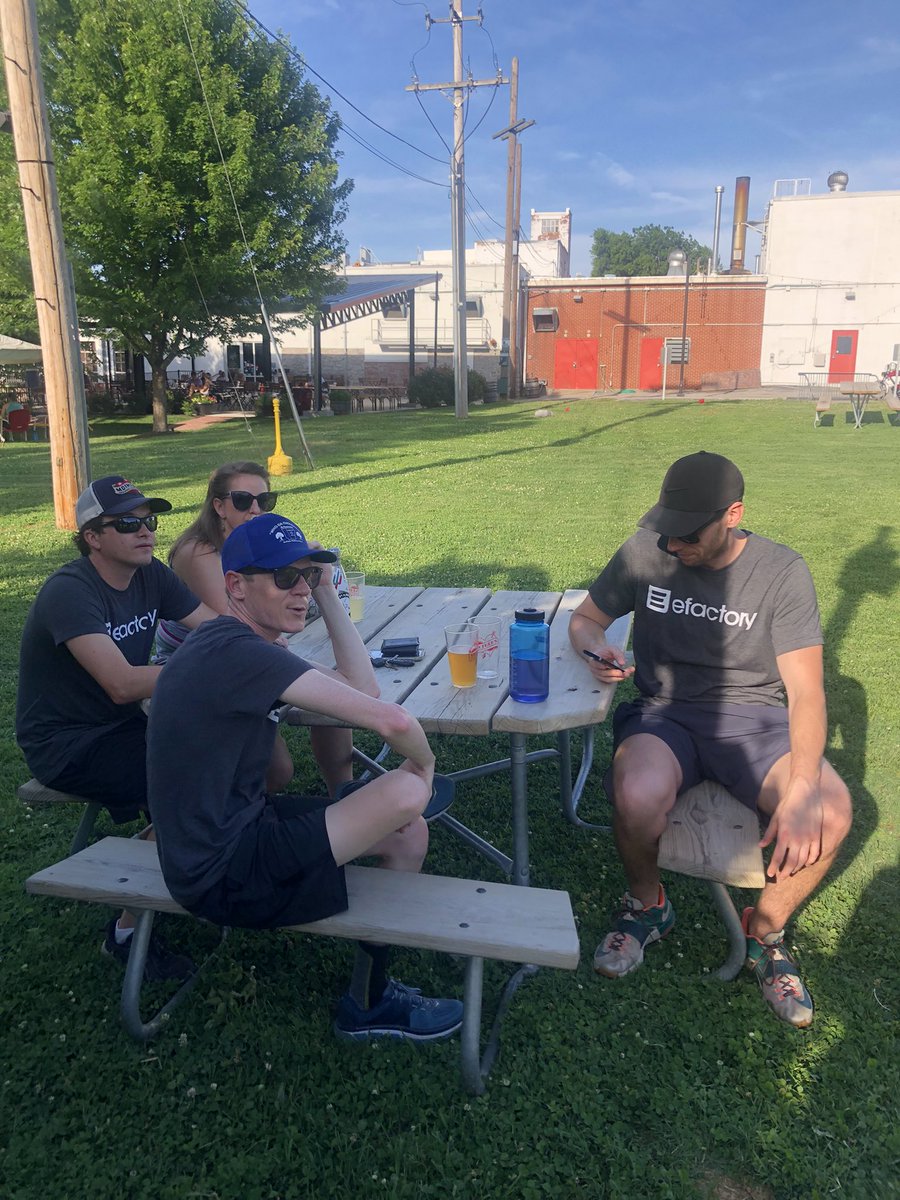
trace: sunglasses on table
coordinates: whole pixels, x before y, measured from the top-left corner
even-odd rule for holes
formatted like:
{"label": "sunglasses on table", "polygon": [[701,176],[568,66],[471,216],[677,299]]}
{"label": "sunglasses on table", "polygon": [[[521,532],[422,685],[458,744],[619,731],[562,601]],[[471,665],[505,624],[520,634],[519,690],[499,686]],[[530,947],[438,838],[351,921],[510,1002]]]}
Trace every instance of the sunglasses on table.
{"label": "sunglasses on table", "polygon": [[299,579],[303,579],[310,589],[315,589],[320,582],[323,568],[319,566],[312,566],[300,568],[291,565],[273,569],[257,567],[249,567],[242,569],[239,573],[243,575],[259,575],[268,574],[272,575],[275,585],[278,589],[288,591],[295,587]]}
{"label": "sunglasses on table", "polygon": [[113,527],[120,534],[133,534],[138,532],[143,524],[151,533],[158,528],[158,517],[155,513],[143,516],[129,515],[122,516],[112,520],[103,522],[103,528]]}
{"label": "sunglasses on table", "polygon": [[274,509],[278,496],[278,492],[265,491],[255,495],[245,490],[231,490],[225,496],[230,497],[236,510],[240,512],[249,511],[255,499],[261,512],[269,512]]}

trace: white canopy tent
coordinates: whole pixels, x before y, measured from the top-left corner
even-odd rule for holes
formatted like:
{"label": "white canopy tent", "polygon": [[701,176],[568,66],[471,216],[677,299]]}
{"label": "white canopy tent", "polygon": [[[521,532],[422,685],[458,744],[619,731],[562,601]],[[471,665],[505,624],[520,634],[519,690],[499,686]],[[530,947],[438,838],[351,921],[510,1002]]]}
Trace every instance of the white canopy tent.
{"label": "white canopy tent", "polygon": [[0,335],[0,365],[36,364],[42,362],[42,352],[41,347],[15,338]]}

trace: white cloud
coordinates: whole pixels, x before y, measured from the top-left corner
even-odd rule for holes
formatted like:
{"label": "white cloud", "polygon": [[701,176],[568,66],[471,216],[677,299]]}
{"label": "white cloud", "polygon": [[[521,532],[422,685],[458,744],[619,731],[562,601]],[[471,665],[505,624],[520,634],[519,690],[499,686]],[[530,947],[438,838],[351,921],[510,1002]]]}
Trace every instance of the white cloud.
{"label": "white cloud", "polygon": [[612,182],[621,187],[632,187],[636,182],[636,178],[633,174],[616,162],[611,162],[605,172],[606,177]]}

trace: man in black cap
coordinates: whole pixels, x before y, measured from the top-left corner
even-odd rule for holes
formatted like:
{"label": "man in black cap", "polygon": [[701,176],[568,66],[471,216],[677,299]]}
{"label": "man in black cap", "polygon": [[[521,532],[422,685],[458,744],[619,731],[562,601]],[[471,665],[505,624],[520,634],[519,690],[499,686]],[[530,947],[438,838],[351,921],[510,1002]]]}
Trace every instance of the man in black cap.
{"label": "man in black cap", "polygon": [[[641,698],[619,705],[614,716],[614,754],[611,777],[616,842],[629,886],[611,931],[595,950],[594,969],[614,979],[634,971],[643,962],[644,948],[672,931],[676,915],[661,885],[657,863],[658,843],[677,795],[704,779],[715,780],[768,821],[761,845],[773,847],[765,886],[755,906],[743,912],[748,967],[755,973],[766,1001],[777,1017],[800,1028],[813,1022],[813,1003],[784,940],[784,923],[825,876],[852,821],[849,791],[824,758],[826,723],[821,631],[814,587],[804,560],[793,550],[742,529],[744,483],[740,470],[725,457],[702,451],[677,460],[666,473],[658,503],[640,520],[640,530],[622,545],[595,581],[570,622],[570,641],[596,679],[610,684],[632,674]],[[614,618],[633,611],[634,668],[626,668],[622,649],[607,645],[605,632]]]}
{"label": "man in black cap", "polygon": [[[147,665],[158,618],[177,620],[191,628],[217,615],[195,597],[170,569],[153,557],[158,514],[172,509],[167,499],[146,497],[128,479],[113,475],[96,480],[77,498],[75,543],[82,556],[59,569],[45,582],[32,605],[21,636],[16,738],[35,777],[46,786],[105,804],[116,822],[132,820],[147,808],[146,759],[146,718],[140,702],[152,695],[162,668]],[[189,960],[168,953],[157,938],[148,957],[148,978],[179,977],[191,969]],[[133,920],[127,913],[108,928],[104,950],[122,962],[127,961]]]}

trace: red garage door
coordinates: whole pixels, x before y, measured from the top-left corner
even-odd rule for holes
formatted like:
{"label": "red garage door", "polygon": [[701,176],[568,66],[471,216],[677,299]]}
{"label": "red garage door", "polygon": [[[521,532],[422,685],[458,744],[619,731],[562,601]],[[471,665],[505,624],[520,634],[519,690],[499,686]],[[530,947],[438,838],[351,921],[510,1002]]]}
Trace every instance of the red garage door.
{"label": "red garage door", "polygon": [[555,353],[555,369],[553,386],[557,390],[595,390],[598,386],[597,370],[598,356],[598,344],[596,339],[572,338],[560,338],[556,340]]}

